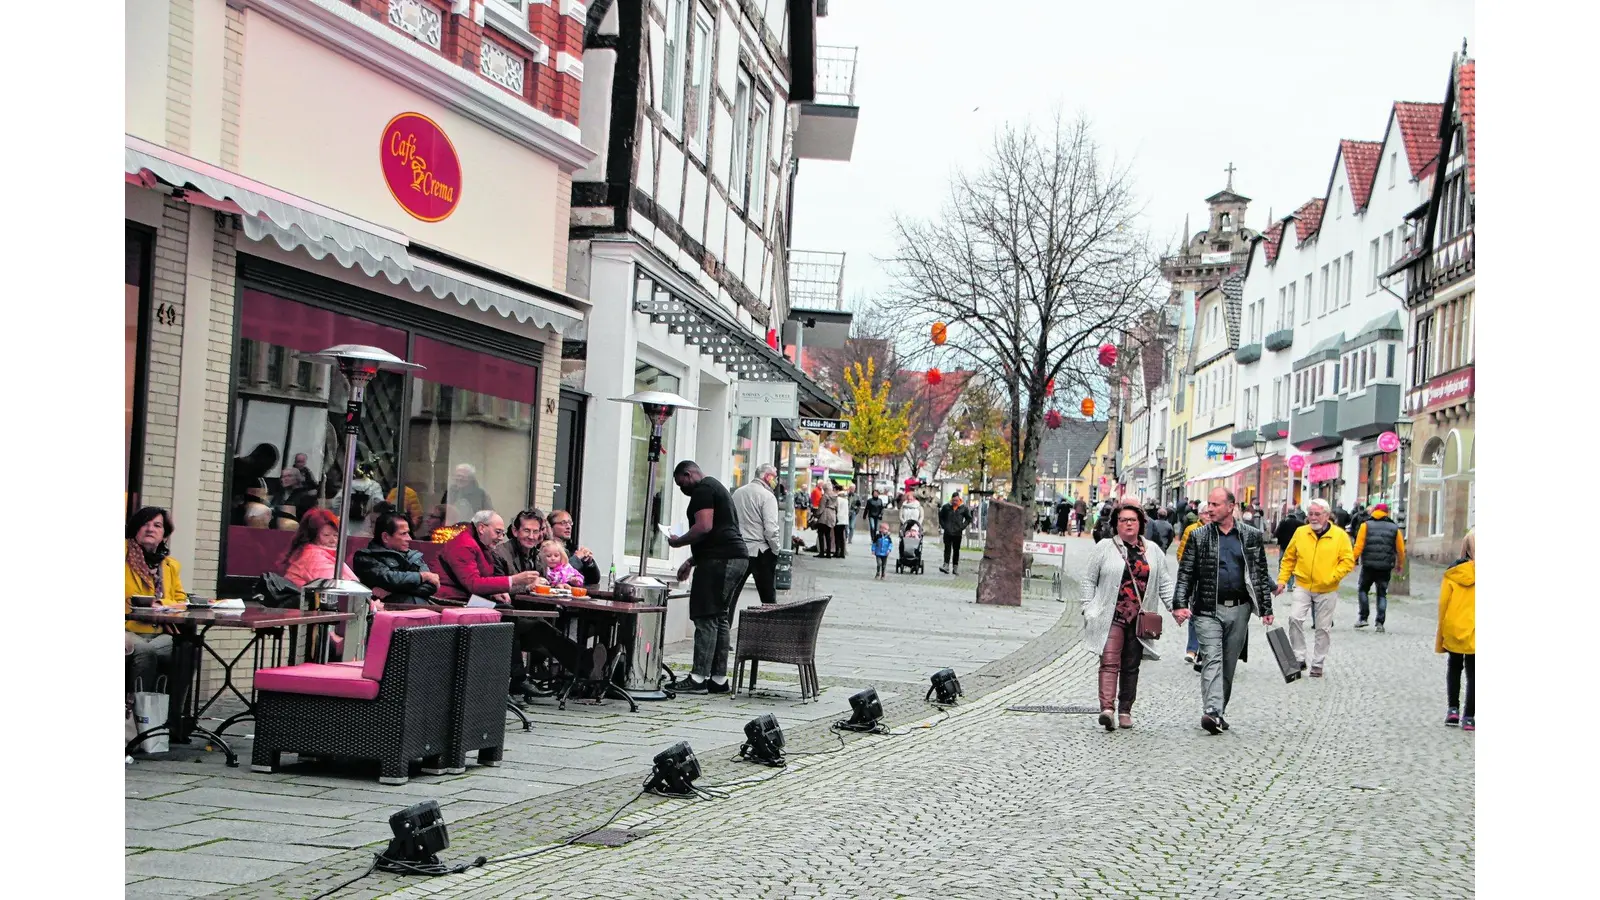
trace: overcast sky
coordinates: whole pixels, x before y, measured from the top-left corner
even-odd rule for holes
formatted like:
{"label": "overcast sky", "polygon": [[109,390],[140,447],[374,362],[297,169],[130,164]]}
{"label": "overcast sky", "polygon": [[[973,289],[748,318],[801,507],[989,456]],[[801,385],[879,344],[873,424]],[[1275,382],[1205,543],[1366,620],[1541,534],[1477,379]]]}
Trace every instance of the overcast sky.
{"label": "overcast sky", "polygon": [[845,297],[870,296],[889,287],[889,276],[878,259],[893,254],[892,214],[932,215],[946,197],[951,172],[979,164],[997,128],[1006,122],[1047,121],[1054,109],[1087,113],[1105,150],[1133,163],[1151,232],[1164,249],[1176,244],[1188,213],[1195,231],[1206,226],[1204,198],[1226,185],[1225,166],[1234,163],[1234,189],[1252,199],[1246,225],[1261,231],[1270,212],[1280,216],[1326,190],[1339,138],[1380,140],[1394,100],[1442,102],[1452,54],[1473,37],[1473,4],[1459,0],[1343,0],[1314,3],[1242,1],[1212,4],[1150,0],[1110,3],[1069,0],[832,0],[828,17],[819,20],[819,44],[859,46],[857,87],[860,121],[851,162],[802,161],[796,188],[793,241],[796,249],[846,251]]}

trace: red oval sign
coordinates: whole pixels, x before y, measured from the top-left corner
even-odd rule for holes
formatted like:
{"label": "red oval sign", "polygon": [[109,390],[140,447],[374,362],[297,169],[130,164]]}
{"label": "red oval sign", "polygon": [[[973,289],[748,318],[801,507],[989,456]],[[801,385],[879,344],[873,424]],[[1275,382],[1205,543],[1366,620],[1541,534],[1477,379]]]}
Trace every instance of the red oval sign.
{"label": "red oval sign", "polygon": [[380,165],[389,191],[399,205],[411,216],[426,222],[438,222],[451,215],[459,203],[462,186],[461,165],[452,143],[439,126],[428,117],[415,113],[403,113],[391,119],[385,127],[380,143]]}

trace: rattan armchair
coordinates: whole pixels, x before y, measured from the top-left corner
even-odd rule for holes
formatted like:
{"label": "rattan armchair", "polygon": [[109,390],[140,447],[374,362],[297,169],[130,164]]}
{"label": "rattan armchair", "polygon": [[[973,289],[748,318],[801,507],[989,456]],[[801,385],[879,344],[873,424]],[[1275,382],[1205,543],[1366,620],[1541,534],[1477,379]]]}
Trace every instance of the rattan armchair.
{"label": "rattan armchair", "polygon": [[797,665],[800,677],[801,699],[816,698],[820,691],[815,665],[816,641],[831,594],[794,602],[749,607],[741,611],[737,631],[734,692],[738,691],[742,682],[744,663],[750,662],[750,693],[754,692],[759,663],[763,661]]}

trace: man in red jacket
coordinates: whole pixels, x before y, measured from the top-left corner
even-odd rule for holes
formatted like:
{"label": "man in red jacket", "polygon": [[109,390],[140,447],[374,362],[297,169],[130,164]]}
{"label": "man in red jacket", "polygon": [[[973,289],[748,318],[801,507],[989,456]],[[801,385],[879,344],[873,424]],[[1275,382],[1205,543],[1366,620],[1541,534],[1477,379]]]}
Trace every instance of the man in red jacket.
{"label": "man in red jacket", "polygon": [[[491,510],[482,510],[473,515],[471,525],[446,544],[440,555],[441,578],[433,599],[463,603],[474,595],[509,605],[511,593],[531,589],[541,578],[535,570],[505,576],[496,576],[490,551],[506,537],[504,520]],[[534,687],[526,682],[526,668],[522,655],[529,638],[524,627],[513,644],[508,694],[528,696],[534,693]]]}

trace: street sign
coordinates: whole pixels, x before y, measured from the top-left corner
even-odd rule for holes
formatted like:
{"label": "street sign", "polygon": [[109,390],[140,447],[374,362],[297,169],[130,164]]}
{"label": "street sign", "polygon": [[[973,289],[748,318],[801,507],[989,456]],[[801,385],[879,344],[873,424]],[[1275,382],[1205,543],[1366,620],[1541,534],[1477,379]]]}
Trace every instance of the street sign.
{"label": "street sign", "polygon": [[1206,455],[1207,459],[1220,459],[1227,452],[1228,446],[1227,442],[1221,441],[1208,441],[1206,445]]}
{"label": "street sign", "polygon": [[798,422],[802,428],[815,432],[827,432],[846,433],[850,431],[850,419],[830,419],[801,417]]}
{"label": "street sign", "polygon": [[794,418],[798,415],[798,402],[797,383],[791,382],[739,381],[735,388],[735,405],[740,416],[751,417]]}
{"label": "street sign", "polygon": [[1024,541],[1022,553],[1042,555],[1049,557],[1064,557],[1066,544],[1062,542]]}
{"label": "street sign", "polygon": [[1290,470],[1297,474],[1303,471],[1307,465],[1306,458],[1302,455],[1296,454],[1289,457],[1288,463]]}

